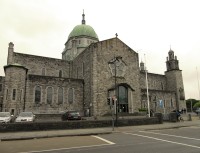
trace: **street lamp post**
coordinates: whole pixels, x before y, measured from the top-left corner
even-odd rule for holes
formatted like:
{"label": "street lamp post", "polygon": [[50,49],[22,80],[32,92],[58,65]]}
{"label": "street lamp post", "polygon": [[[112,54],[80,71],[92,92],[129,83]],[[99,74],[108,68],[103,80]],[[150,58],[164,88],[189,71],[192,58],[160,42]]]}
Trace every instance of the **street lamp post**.
{"label": "street lamp post", "polygon": [[116,67],[116,62],[119,61],[120,58],[123,58],[119,56],[119,57],[114,56],[114,59],[108,63],[110,64],[114,64],[114,91],[115,105],[116,105],[115,109],[116,113],[115,112],[116,121],[116,125],[117,127],[118,117],[118,106],[117,91],[117,67],[116,69],[117,65]]}
{"label": "street lamp post", "polygon": [[[116,77],[116,61],[118,60],[116,56],[114,59],[116,60],[114,60],[115,70],[115,99],[117,95],[117,90]],[[115,100],[116,108],[116,126],[117,126],[118,112],[118,104],[117,100]]]}

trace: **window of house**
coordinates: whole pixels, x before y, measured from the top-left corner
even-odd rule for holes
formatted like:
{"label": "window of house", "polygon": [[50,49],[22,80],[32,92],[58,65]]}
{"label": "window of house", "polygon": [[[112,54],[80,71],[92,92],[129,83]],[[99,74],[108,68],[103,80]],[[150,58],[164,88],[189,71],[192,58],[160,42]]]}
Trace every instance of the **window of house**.
{"label": "window of house", "polygon": [[63,74],[62,70],[59,70],[59,77],[62,77],[63,75]]}
{"label": "window of house", "polygon": [[53,88],[52,87],[48,87],[47,90],[47,104],[51,104],[53,99]]}
{"label": "window of house", "polygon": [[46,69],[44,68],[42,68],[42,75],[45,76],[46,74]]}
{"label": "window of house", "polygon": [[36,86],[35,91],[35,103],[38,104],[41,102],[41,87],[40,86]]}
{"label": "window of house", "polygon": [[68,100],[69,104],[72,104],[74,101],[74,90],[75,89],[71,88],[68,90]]}
{"label": "window of house", "polygon": [[15,100],[16,98],[16,89],[13,89],[12,96],[12,100]]}
{"label": "window of house", "polygon": [[63,102],[63,88],[60,87],[58,90],[58,104],[62,104]]}

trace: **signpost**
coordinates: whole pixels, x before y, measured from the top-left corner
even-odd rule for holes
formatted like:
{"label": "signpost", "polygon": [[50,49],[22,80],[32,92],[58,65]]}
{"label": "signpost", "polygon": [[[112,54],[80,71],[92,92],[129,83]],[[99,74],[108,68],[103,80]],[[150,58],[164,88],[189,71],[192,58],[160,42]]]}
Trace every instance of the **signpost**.
{"label": "signpost", "polygon": [[115,107],[117,103],[115,102],[117,102],[117,98],[114,96],[112,97],[108,97],[107,99],[107,103],[110,107],[112,114],[112,129],[114,132],[114,105]]}

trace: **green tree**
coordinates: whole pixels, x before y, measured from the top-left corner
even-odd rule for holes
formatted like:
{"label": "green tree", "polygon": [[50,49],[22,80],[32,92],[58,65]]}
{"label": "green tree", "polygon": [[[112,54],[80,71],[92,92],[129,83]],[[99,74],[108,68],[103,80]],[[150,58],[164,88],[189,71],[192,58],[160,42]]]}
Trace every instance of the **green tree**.
{"label": "green tree", "polygon": [[193,107],[195,108],[200,107],[200,101],[196,103],[195,103]]}
{"label": "green tree", "polygon": [[[192,107],[192,109],[197,107],[196,106],[195,104],[199,102],[199,100],[193,99],[188,99],[187,98],[186,103],[187,110],[190,110],[190,112]],[[191,107],[191,105],[192,105],[192,106]]]}

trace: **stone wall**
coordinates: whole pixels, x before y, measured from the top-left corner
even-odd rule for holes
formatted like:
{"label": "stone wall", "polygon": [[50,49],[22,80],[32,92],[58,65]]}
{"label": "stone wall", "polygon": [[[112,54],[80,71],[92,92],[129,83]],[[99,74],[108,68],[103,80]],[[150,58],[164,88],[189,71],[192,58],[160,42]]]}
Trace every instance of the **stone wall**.
{"label": "stone wall", "polygon": [[93,44],[91,44],[86,50],[81,53],[80,54],[77,58],[75,58],[71,65],[72,74],[70,75],[74,78],[84,79],[84,111],[88,110],[90,111],[90,115],[93,115],[93,111],[94,111],[92,107],[93,95],[92,86],[91,88],[92,82],[93,73],[92,71],[93,63],[92,65],[93,59]]}
{"label": "stone wall", "polygon": [[[148,88],[151,90],[168,90],[167,87],[167,80],[165,75],[155,74],[151,73],[147,73],[148,83]],[[141,89],[145,89],[146,87],[146,77],[145,72],[140,72],[140,85]]]}
{"label": "stone wall", "polygon": [[4,111],[8,111],[15,115],[19,113],[19,111],[23,109],[24,97],[25,88],[26,80],[26,76],[27,70],[25,67],[18,65],[9,65],[5,67],[5,76],[6,74],[5,81],[5,88],[3,106],[4,104]]}
{"label": "stone wall", "polygon": [[1,76],[0,77],[0,111],[2,111],[3,107],[3,103],[4,91],[5,77]]}
{"label": "stone wall", "polygon": [[171,70],[173,71],[169,71],[165,72],[166,78],[167,76],[167,89],[171,91],[175,91],[176,93],[176,101],[177,109],[179,109],[186,108],[185,95],[183,83],[182,72],[181,70]]}
{"label": "stone wall", "polygon": [[[26,131],[39,131],[48,130],[73,129],[95,128],[106,127],[111,127],[112,125],[112,121],[110,120],[94,120],[86,121],[88,120],[84,120],[82,121],[78,121],[68,122],[70,121],[44,122],[26,123],[16,123],[4,124],[0,124],[0,132],[5,132]],[[117,123],[118,126],[134,126],[141,125],[158,124],[162,124],[162,117],[161,119],[159,115],[158,117],[144,118],[126,119],[119,119]]]}
{"label": "stone wall", "polygon": [[63,73],[62,77],[69,77],[69,64],[67,61],[59,59],[57,59],[46,57],[31,55],[18,53],[14,53],[14,59],[13,63],[17,63],[23,65],[21,66],[25,66],[29,71],[28,70],[28,74],[41,75],[43,75],[42,72],[43,67],[45,70],[45,76],[52,76],[59,77],[59,71],[61,70]]}
{"label": "stone wall", "polygon": [[[171,81],[175,80],[173,75],[169,78],[167,79],[168,76],[164,75],[149,73],[147,75],[148,81],[149,97],[150,109],[151,109],[155,112],[169,113],[173,110],[176,109],[176,91],[172,88],[170,88],[168,87]],[[147,95],[146,82],[146,77],[145,72],[140,72],[140,83],[142,99],[141,102],[141,107],[143,108],[147,108],[147,100],[146,93]],[[164,102],[163,103],[163,108],[160,104],[160,101]]]}
{"label": "stone wall", "polygon": [[[126,71],[124,77],[116,77],[117,82],[115,83],[120,84],[125,83],[129,85],[133,90],[129,91],[130,96],[129,103],[130,103],[129,108],[130,106],[130,113],[134,111],[138,111],[138,107],[140,106],[140,99],[139,76],[139,71],[138,54],[130,48],[117,38],[111,39],[92,44],[76,58],[73,62],[73,77],[83,77],[85,85],[85,91],[84,96],[87,107],[91,108],[92,114],[95,115],[100,116],[107,113],[111,109],[107,104],[108,90],[114,87],[115,81],[115,77],[113,77],[108,62],[117,56],[122,57],[122,61],[125,62],[126,67]],[[75,73],[79,71],[81,73]]]}
{"label": "stone wall", "polygon": [[[83,113],[83,105],[84,101],[83,96],[83,80],[79,79],[60,78],[58,77],[43,76],[29,75],[28,78],[27,85],[26,90],[27,88],[26,95],[26,99],[25,110],[28,111],[32,111],[35,113],[57,113],[68,110],[76,110],[82,113]],[[35,103],[35,87],[40,85],[41,89],[41,102],[38,104]],[[53,90],[53,102],[50,104],[47,103],[47,88],[52,86]],[[62,104],[58,104],[58,88],[62,88],[63,90],[64,95],[63,102]],[[75,89],[74,90],[74,99],[73,103],[69,103],[68,98],[68,90],[71,88]]]}
{"label": "stone wall", "polygon": [[83,36],[79,36],[79,37],[72,38],[65,43],[65,48],[63,52],[62,53],[62,59],[64,59],[68,61],[70,61],[77,57],[80,53],[84,50],[92,43],[97,42],[97,39],[92,38]]}
{"label": "stone wall", "polygon": [[108,90],[113,88],[115,85],[115,75],[114,77],[108,63],[113,60],[114,60],[115,57],[121,57],[121,61],[125,63],[125,65],[122,69],[122,71],[125,71],[124,75],[119,75],[117,70],[116,80],[116,84],[118,85],[123,84],[127,84],[130,88],[127,89],[131,92],[129,92],[130,95],[128,99],[129,107],[129,113],[133,113],[134,111],[138,111],[138,105],[140,100],[139,79],[139,71],[138,58],[138,54],[135,52],[120,40],[117,38],[112,38],[114,39],[110,39],[97,43],[94,47],[94,60],[93,65],[94,63],[93,75],[94,81],[93,79],[94,85],[93,83],[94,98],[94,105],[95,103],[97,109],[100,108],[102,109],[98,111],[98,115],[100,115],[104,114],[109,110],[109,106],[107,104]]}

